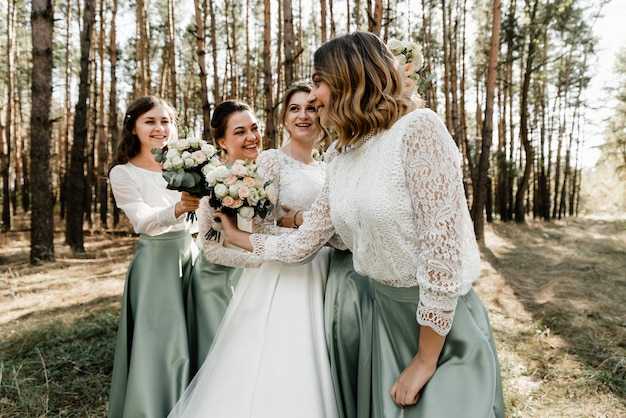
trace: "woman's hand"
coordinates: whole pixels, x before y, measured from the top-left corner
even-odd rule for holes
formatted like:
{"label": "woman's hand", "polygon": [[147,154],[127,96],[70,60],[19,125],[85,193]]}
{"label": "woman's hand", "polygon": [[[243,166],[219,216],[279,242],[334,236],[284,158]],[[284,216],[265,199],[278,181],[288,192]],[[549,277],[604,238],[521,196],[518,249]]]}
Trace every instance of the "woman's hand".
{"label": "woman's hand", "polygon": [[254,251],[249,239],[250,233],[238,229],[236,221],[236,217],[225,214],[221,212],[214,212],[213,217],[220,221],[222,226],[222,233],[226,244],[234,245],[241,248],[250,251]]}
{"label": "woman's hand", "polygon": [[186,212],[190,212],[194,211],[198,209],[200,204],[200,198],[192,195],[187,192],[183,191],[181,194],[181,199],[177,203],[175,209],[175,215],[177,218]]}
{"label": "woman's hand", "polygon": [[282,217],[278,218],[277,222],[279,226],[289,228],[298,228],[302,223],[302,210],[295,210],[290,207],[286,205],[280,205],[285,212],[285,213]]}
{"label": "woman's hand", "polygon": [[439,335],[429,327],[421,326],[420,332],[418,353],[414,357],[406,368],[405,368],[391,388],[390,394],[395,403],[401,408],[415,404],[419,401],[420,392],[436,371],[437,362],[445,341],[445,337]]}

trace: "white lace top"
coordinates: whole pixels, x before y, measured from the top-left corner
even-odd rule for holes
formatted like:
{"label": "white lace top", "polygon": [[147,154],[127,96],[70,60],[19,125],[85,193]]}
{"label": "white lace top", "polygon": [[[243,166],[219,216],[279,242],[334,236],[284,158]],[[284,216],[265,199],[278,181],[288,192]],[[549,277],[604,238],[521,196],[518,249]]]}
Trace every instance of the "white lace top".
{"label": "white lace top", "polygon": [[326,243],[335,232],[353,253],[355,270],[383,284],[396,287],[420,287],[420,303],[417,313],[417,323],[430,327],[442,336],[450,331],[458,297],[468,292],[480,271],[480,258],[464,193],[459,151],[440,118],[432,110],[420,109],[403,116],[391,129],[377,134],[341,153],[328,163],[326,184],[312,209],[304,214],[304,223],[295,233],[278,236],[253,234],[250,239],[255,253],[263,259],[291,263],[301,262]]}
{"label": "white lace top", "polygon": [[[289,156],[277,149],[268,149],[260,154],[256,161],[259,172],[266,179],[272,178],[274,187],[277,191],[278,200],[273,211],[265,219],[253,218],[253,230],[258,233],[279,235],[296,231],[291,228],[283,228],[275,225],[275,220],[284,214],[281,205],[286,205],[295,210],[305,210],[310,208],[323,186],[325,179],[326,164],[320,161],[312,160],[310,164],[306,164]],[[212,216],[213,210],[208,203],[208,198],[203,198],[198,212],[199,232],[196,242],[211,262],[223,265],[245,267],[257,267],[261,260],[257,257],[251,257],[251,253],[222,246],[221,242],[214,240],[206,240],[204,236],[209,229],[215,224]],[[304,262],[313,257],[315,253],[311,252]]]}
{"label": "white lace top", "polygon": [[183,230],[188,228],[185,221],[186,213],[177,218],[175,216],[175,205],[180,199],[180,192],[166,188],[167,184],[161,173],[140,168],[130,163],[115,165],[109,175],[110,184],[118,207],[123,210],[133,226],[135,233],[154,236],[169,232]]}

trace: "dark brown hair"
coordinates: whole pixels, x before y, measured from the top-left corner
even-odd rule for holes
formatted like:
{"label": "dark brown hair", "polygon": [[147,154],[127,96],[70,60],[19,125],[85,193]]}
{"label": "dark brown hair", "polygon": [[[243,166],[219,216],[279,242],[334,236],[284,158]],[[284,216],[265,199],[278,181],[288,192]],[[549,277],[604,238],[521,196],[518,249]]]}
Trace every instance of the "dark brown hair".
{"label": "dark brown hair", "polygon": [[125,164],[140,152],[140,141],[137,135],[133,133],[137,119],[144,114],[157,106],[162,106],[169,115],[172,123],[177,127],[178,119],[176,112],[172,106],[165,100],[155,96],[141,96],[132,101],[128,107],[124,117],[122,132],[113,157],[112,161],[109,166],[109,171],[115,166],[119,164]]}
{"label": "dark brown hair", "polygon": [[233,100],[228,100],[221,103],[214,109],[210,124],[211,132],[213,138],[217,146],[219,147],[217,140],[225,137],[227,125],[231,115],[236,112],[248,111],[254,114],[251,106],[244,102]]}

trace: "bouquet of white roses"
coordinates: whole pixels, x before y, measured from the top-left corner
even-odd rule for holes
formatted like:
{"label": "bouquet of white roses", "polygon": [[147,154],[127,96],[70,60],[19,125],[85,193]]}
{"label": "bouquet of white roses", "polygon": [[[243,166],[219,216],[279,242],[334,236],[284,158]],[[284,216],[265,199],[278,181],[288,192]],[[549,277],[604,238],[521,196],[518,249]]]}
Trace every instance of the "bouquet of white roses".
{"label": "bouquet of white roses", "polygon": [[[172,190],[185,191],[197,197],[207,196],[208,192],[204,182],[204,176],[208,167],[214,167],[220,164],[218,152],[214,146],[201,139],[188,136],[187,131],[181,131],[181,138],[172,141],[162,148],[156,148],[152,150],[156,161],[162,163],[163,169],[162,174],[167,183],[167,188]],[[195,220],[195,212],[188,212],[187,220]]]}
{"label": "bouquet of white roses", "polygon": [[394,56],[401,67],[402,71],[407,78],[406,87],[410,90],[415,89],[419,94],[423,94],[428,83],[436,77],[435,73],[427,76],[423,74],[426,68],[426,65],[419,45],[413,42],[403,42],[397,39],[393,38],[388,41],[387,46]]}
{"label": "bouquet of white roses", "polygon": [[[260,177],[255,164],[245,160],[236,160],[234,163],[207,167],[205,177],[210,206],[229,215],[237,215],[249,222],[255,216],[265,218],[276,202],[276,192],[272,184],[272,179],[263,181]],[[219,239],[219,231],[214,227],[205,234],[205,239]]]}

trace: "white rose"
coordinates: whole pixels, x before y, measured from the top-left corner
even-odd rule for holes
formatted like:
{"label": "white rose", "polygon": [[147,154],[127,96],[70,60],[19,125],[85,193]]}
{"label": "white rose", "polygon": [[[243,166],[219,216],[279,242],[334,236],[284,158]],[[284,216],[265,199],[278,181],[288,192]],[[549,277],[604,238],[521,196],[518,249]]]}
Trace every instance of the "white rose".
{"label": "white rose", "polygon": [[176,157],[180,157],[180,153],[178,149],[174,148],[169,148],[167,152],[166,157],[167,159],[171,160]]}
{"label": "white rose", "polygon": [[231,172],[235,175],[241,177],[248,175],[248,168],[242,164],[235,162],[231,168]]}
{"label": "white rose", "polygon": [[194,137],[189,137],[185,139],[188,141],[190,147],[195,148],[193,149],[198,149],[200,148],[199,139]]}
{"label": "white rose", "polygon": [[400,54],[400,55],[395,56],[395,58],[399,65],[401,66],[407,63],[407,59],[405,55],[404,54]]}
{"label": "white rose", "polygon": [[234,198],[238,198],[239,196],[239,189],[240,187],[238,183],[236,183],[229,186],[229,190],[228,194]]}
{"label": "white rose", "polygon": [[211,171],[215,170],[215,166],[211,165],[212,164],[205,164],[201,169],[202,174],[206,177]]}
{"label": "white rose", "polygon": [[424,58],[422,54],[420,53],[416,53],[413,58],[413,62],[417,70],[421,69],[424,63]]}
{"label": "white rose", "polygon": [[197,164],[193,157],[190,155],[189,157],[184,159],[184,166],[187,168],[192,168],[197,166]]}
{"label": "white rose", "polygon": [[253,188],[249,190],[249,191],[247,199],[248,203],[253,206],[256,206],[260,199],[260,197],[257,189]]}
{"label": "white rose", "polygon": [[216,154],[216,150],[214,146],[206,143],[201,146],[202,153],[203,151],[207,157],[207,158],[211,158],[212,157]]}
{"label": "white rose", "polygon": [[220,184],[215,185],[214,189],[214,193],[217,198],[221,199],[227,195],[228,193],[228,187],[223,184],[220,183]]}
{"label": "white rose", "polygon": [[395,55],[401,54],[404,48],[402,42],[397,39],[393,38],[388,41],[387,46],[390,51]]}
{"label": "white rose", "polygon": [[211,172],[215,174],[215,178],[222,181],[229,177],[230,175],[230,171],[226,166],[222,165],[221,165],[216,168],[216,169]]}
{"label": "white rose", "polygon": [[165,161],[163,164],[163,169],[167,171],[170,171],[171,167],[172,169],[172,165],[171,161]]}
{"label": "white rose", "polygon": [[244,219],[249,220],[253,218],[255,214],[255,212],[253,208],[249,206],[244,206],[238,209],[238,211],[239,215],[244,218]]}
{"label": "white rose", "polygon": [[180,150],[183,150],[189,148],[189,141],[185,139],[181,139],[175,142],[175,147]]}
{"label": "white rose", "polygon": [[177,156],[171,160],[172,168],[176,170],[182,168],[184,165],[184,161],[181,157]]}
{"label": "white rose", "polygon": [[216,155],[212,157],[210,161],[210,164],[217,167],[218,165],[219,167],[221,163],[219,157]]}
{"label": "white rose", "polygon": [[215,186],[217,182],[216,175],[216,171],[218,170],[212,170],[206,173],[205,174],[205,179],[206,183],[210,186]]}
{"label": "white rose", "polygon": [[191,156],[196,162],[196,164],[202,164],[207,161],[207,157],[205,153],[203,151],[199,150],[192,153]]}
{"label": "white rose", "polygon": [[422,47],[416,43],[414,42],[408,42],[406,46],[407,51],[412,54],[414,55],[416,54],[420,54],[422,50]]}

